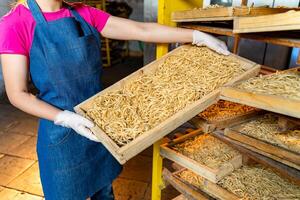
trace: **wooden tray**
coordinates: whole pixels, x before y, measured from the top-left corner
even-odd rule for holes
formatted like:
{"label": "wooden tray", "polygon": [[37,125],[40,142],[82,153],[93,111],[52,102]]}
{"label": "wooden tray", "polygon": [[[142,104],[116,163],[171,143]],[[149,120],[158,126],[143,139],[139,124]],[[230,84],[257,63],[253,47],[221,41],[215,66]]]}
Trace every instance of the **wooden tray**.
{"label": "wooden tray", "polygon": [[293,152],[289,150],[261,140],[247,135],[242,133],[240,130],[241,129],[241,125],[236,125],[225,129],[224,134],[226,136],[241,143],[244,147],[263,155],[271,158],[277,161],[299,170],[300,170],[300,154]]}
{"label": "wooden tray", "polygon": [[[193,197],[197,195],[198,194],[203,195],[203,193],[205,193],[214,198],[222,200],[239,200],[241,199],[234,194],[228,191],[221,187],[216,184],[204,179],[203,185],[205,186],[201,189],[187,182],[178,176],[179,173],[187,169],[182,169],[173,173],[172,173],[166,169],[164,169],[163,174],[163,178],[174,187],[180,191],[182,190],[185,191],[185,196],[189,196],[188,195]],[[198,200],[195,198],[190,198],[193,199]]]}
{"label": "wooden tray", "polygon": [[196,9],[181,11],[177,11],[173,12],[171,17],[172,21],[177,22],[187,22],[208,21],[229,21],[234,19],[234,17],[243,16],[253,16],[266,15],[286,12],[292,9],[290,8],[275,8],[255,7],[222,7],[218,8],[212,8]]}
{"label": "wooden tray", "polygon": [[229,174],[236,169],[242,166],[242,155],[239,155],[233,158],[229,161],[225,163],[222,164],[219,168],[215,169],[209,167],[199,163],[196,161],[178,152],[172,148],[173,146],[177,144],[182,143],[187,140],[195,137],[202,134],[203,132],[199,129],[193,132],[192,132],[170,142],[161,145],[160,153],[162,156],[175,162],[182,166],[187,168],[204,177],[214,183],[216,183],[220,180],[225,176]]}
{"label": "wooden tray", "polygon": [[[130,159],[169,133],[173,130],[189,120],[196,115],[214,103],[218,101],[220,92],[219,88],[199,100],[189,105],[185,108],[163,122],[157,126],[141,135],[126,145],[120,147],[100,128],[96,126],[92,129],[93,133],[102,141],[102,143],[113,156],[122,164],[123,164]],[[127,83],[135,79],[143,74],[151,74],[168,56],[176,54],[179,51],[184,48],[191,48],[191,45],[185,45],[178,48],[167,54],[161,58],[147,65],[116,83],[78,105],[73,109],[78,113],[83,116],[85,116],[85,112],[89,107],[94,99],[98,96],[123,87]],[[239,57],[235,55],[230,54],[240,61],[242,67],[247,70],[247,71],[226,84],[224,85],[230,85],[238,81],[247,79],[250,77],[256,76],[260,70],[260,66],[246,59]]]}
{"label": "wooden tray", "polygon": [[227,127],[239,124],[244,122],[259,115],[263,113],[265,111],[259,110],[252,110],[241,114],[230,117],[224,118],[220,120],[207,120],[199,116],[199,115],[190,120],[191,124],[193,124],[195,127],[200,128],[205,132],[211,132],[217,129],[223,129]]}
{"label": "wooden tray", "polygon": [[[237,82],[231,86],[227,86],[222,88],[221,90],[221,94],[220,98],[224,100],[226,100],[254,107],[286,115],[298,118],[300,118],[300,101],[295,100],[273,95],[263,94],[255,94],[246,90],[239,89],[234,86],[236,86],[241,82]],[[300,67],[292,69],[288,70],[282,71],[279,73],[284,73],[288,71],[300,71]]]}
{"label": "wooden tray", "polygon": [[299,30],[300,28],[300,11],[292,11],[291,9],[291,11],[283,13],[269,15],[253,17],[239,17],[234,20],[234,28],[233,32],[236,33],[242,33],[261,32],[280,31],[295,30]]}

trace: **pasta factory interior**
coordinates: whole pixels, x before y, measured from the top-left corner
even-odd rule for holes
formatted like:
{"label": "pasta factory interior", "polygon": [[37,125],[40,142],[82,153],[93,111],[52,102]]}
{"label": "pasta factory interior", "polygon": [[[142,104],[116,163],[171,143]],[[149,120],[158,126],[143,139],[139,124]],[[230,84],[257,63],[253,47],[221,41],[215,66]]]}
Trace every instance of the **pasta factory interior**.
{"label": "pasta factory interior", "polygon": [[296,200],[300,198],[300,1],[265,0],[142,0],[0,0],[0,200],[213,200]]}

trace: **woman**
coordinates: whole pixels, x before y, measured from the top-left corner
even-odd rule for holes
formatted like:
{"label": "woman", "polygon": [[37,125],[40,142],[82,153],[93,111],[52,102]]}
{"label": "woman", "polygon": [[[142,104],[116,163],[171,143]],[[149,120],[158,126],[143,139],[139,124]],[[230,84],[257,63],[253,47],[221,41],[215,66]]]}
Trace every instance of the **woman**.
{"label": "woman", "polygon": [[[26,112],[41,118],[39,128],[37,149],[39,161],[41,181],[46,200],[83,200],[89,197],[93,200],[113,199],[112,182],[121,171],[121,167],[118,163],[101,144],[89,129],[94,126],[92,122],[74,113],[73,107],[98,92],[102,89],[100,81],[101,71],[100,44],[100,34],[108,38],[123,40],[138,40],[148,42],[166,43],[179,42],[183,43],[192,42],[197,45],[204,45],[222,54],[229,54],[224,43],[202,32],[164,26],[153,23],[141,23],[111,16],[104,12],[81,4],[67,4],[60,0],[28,0],[26,4],[19,4],[0,20],[0,51],[4,78],[8,97],[13,105]],[[27,86],[29,75],[39,92],[37,97],[29,93]]]}

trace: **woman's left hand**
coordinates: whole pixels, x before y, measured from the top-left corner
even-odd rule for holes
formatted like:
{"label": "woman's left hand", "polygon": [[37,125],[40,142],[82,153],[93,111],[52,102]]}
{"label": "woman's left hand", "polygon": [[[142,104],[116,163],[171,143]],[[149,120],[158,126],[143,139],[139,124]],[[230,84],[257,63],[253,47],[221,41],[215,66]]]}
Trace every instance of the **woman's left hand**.
{"label": "woman's left hand", "polygon": [[228,50],[227,46],[226,46],[225,42],[222,41],[208,34],[198,31],[194,30],[196,31],[193,31],[193,44],[199,46],[206,46],[211,49],[215,51],[220,54],[227,55],[231,54],[230,53]]}

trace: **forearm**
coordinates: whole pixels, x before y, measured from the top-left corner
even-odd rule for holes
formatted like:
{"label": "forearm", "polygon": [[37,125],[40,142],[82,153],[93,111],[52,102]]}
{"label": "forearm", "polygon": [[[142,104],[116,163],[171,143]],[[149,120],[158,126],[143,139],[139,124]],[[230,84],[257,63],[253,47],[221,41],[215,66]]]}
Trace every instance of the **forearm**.
{"label": "forearm", "polygon": [[146,42],[163,43],[174,43],[178,42],[183,43],[189,43],[193,42],[193,31],[194,30],[181,28],[173,27],[166,26],[155,23],[143,23],[144,34],[140,36],[139,40]]}
{"label": "forearm", "polygon": [[11,94],[10,93],[9,98],[12,104],[16,107],[25,112],[35,116],[53,121],[55,117],[61,110],[39,99],[35,96],[29,93],[25,92],[19,92],[21,93]]}

